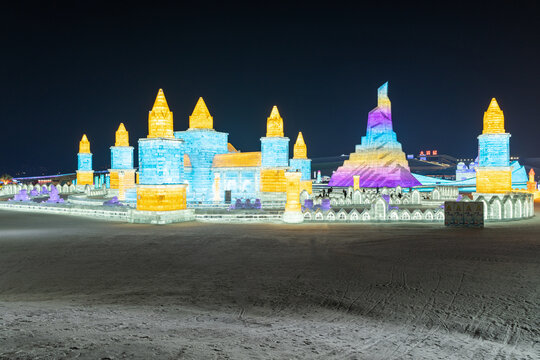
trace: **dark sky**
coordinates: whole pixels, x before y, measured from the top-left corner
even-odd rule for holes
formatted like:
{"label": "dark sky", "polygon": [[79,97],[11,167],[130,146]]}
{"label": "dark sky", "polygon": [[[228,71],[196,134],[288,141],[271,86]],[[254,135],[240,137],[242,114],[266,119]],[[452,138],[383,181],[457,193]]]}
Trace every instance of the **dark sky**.
{"label": "dark sky", "polygon": [[215,129],[229,133],[229,141],[243,151],[258,151],[272,105],[278,105],[292,146],[300,129],[307,143],[309,156],[318,157],[350,153],[365,133],[368,110],[376,107],[376,88],[388,80],[395,130],[406,153],[415,153],[423,149],[435,149],[456,156],[475,156],[483,115],[492,97],[496,97],[506,116],[506,130],[511,133],[511,153],[524,157],[539,156],[540,112],[540,6],[537,1],[524,1],[502,6],[493,1],[471,5],[448,2],[422,5],[407,0],[396,6],[390,3],[352,6],[337,2],[285,5],[275,2],[232,3],[226,6],[207,2],[199,7],[167,5],[157,1],[150,4],[122,7],[92,2],[69,3],[47,2],[46,6],[0,7],[1,47],[1,109],[0,174],[44,166],[50,173],[75,170],[78,141],[85,132],[91,141],[95,170],[109,167],[109,146],[114,145],[114,131],[122,121],[130,133],[131,145],[147,134],[147,117],[159,88],[163,88],[174,117],[175,130],[186,130],[188,118],[199,96],[203,96],[214,118]]}

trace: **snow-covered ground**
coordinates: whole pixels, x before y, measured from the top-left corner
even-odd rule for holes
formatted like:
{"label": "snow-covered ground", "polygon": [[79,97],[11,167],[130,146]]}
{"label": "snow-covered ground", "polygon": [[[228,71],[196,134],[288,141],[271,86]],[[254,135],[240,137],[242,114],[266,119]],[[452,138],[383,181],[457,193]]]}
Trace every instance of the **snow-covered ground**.
{"label": "snow-covered ground", "polygon": [[440,224],[344,224],[256,225],[189,223],[159,226],[116,223],[64,216],[0,211],[0,359],[67,358],[105,358],[266,359],[271,358],[334,359],[536,359],[540,358],[540,211],[536,218],[523,221],[488,225],[485,229],[449,229]]}

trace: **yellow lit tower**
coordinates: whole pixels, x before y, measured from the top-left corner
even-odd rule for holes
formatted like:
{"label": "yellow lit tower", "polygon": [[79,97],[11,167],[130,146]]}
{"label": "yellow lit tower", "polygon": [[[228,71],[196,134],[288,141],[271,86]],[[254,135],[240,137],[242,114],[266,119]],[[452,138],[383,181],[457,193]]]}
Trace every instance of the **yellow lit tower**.
{"label": "yellow lit tower", "polygon": [[293,153],[293,157],[290,161],[290,171],[298,171],[302,174],[300,182],[301,191],[304,190],[308,191],[308,193],[312,193],[311,170],[311,159],[308,159],[307,154],[307,147],[303,137],[302,132],[299,132],[294,148]]}
{"label": "yellow lit tower", "polygon": [[167,212],[186,209],[186,186],[183,182],[184,154],[182,140],[174,138],[173,129],[173,115],[169,108],[162,89],[158,93],[153,107],[149,114],[149,132],[147,138],[139,138],[139,183],[137,187],[137,211]]}
{"label": "yellow lit tower", "polygon": [[285,210],[283,214],[283,221],[287,223],[299,223],[303,222],[303,215],[301,209],[300,199],[301,185],[300,186],[301,172],[296,172],[288,171],[285,173],[286,181],[286,201]]}
{"label": "yellow lit tower", "polygon": [[93,185],[93,174],[94,172],[92,168],[92,154],[90,151],[90,143],[85,133],[79,144],[78,162],[77,179],[77,186]]}
{"label": "yellow lit tower", "polygon": [[477,168],[476,185],[476,191],[479,193],[503,193],[511,190],[512,182],[512,169],[510,165],[510,145],[509,147],[510,134],[505,132],[504,123],[504,115],[495,98],[493,97],[487,110],[484,114],[482,134],[478,136],[479,144],[479,163]]}
{"label": "yellow lit tower", "polygon": [[271,197],[277,193],[285,193],[286,187],[285,172],[289,166],[289,138],[284,137],[283,124],[283,120],[279,113],[277,106],[274,106],[267,120],[267,129],[266,136],[261,138],[261,175],[260,177],[261,191],[267,197]]}
{"label": "yellow lit tower", "polygon": [[110,189],[119,189],[119,200],[125,200],[123,190],[135,187],[135,172],[133,160],[134,147],[129,146],[129,135],[123,123],[121,123],[115,135],[115,145],[110,147],[111,155],[111,169],[109,169],[110,177]]}

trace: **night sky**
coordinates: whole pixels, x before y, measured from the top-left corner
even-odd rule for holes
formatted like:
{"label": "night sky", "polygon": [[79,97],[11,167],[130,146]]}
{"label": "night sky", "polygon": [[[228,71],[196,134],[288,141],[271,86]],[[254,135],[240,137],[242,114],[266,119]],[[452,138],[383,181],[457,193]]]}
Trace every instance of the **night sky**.
{"label": "night sky", "polygon": [[505,114],[506,128],[511,134],[511,154],[523,157],[539,157],[540,111],[540,6],[535,0],[502,6],[492,2],[474,6],[445,3],[419,6],[389,4],[351,7],[343,3],[327,2],[283,6],[276,2],[241,4],[173,7],[157,2],[123,8],[95,2],[76,5],[51,2],[46,6],[0,7],[1,23],[1,110],[0,173],[15,173],[24,170],[35,176],[41,171],[51,173],[75,171],[79,140],[84,132],[88,135],[94,157],[94,169],[107,169],[110,165],[109,146],[114,145],[114,132],[122,121],[130,133],[130,144],[136,146],[136,139],[146,136],[148,114],[159,88],[163,88],[174,117],[175,130],[186,130],[188,119],[199,96],[204,98],[214,119],[215,130],[229,132],[229,141],[241,151],[260,151],[260,137],[265,135],[266,120],[273,105],[277,105],[284,120],[285,135],[291,138],[291,149],[299,130],[303,132],[310,158],[351,153],[366,131],[367,113],[376,106],[376,88],[388,80],[395,131],[407,154],[430,148],[458,157],[476,157],[477,138],[482,128],[482,117],[492,97],[496,97]]}

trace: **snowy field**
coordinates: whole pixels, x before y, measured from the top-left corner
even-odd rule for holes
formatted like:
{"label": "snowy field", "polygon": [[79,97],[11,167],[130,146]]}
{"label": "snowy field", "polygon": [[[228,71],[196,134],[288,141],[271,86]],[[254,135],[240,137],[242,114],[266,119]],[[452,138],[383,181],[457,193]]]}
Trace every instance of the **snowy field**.
{"label": "snowy field", "polygon": [[540,359],[540,210],[537,206],[537,216],[532,220],[488,225],[485,229],[449,229],[440,224],[268,225],[228,225],[193,223],[158,226],[116,223],[73,217],[0,211],[0,359],[132,359],[432,359]]}

